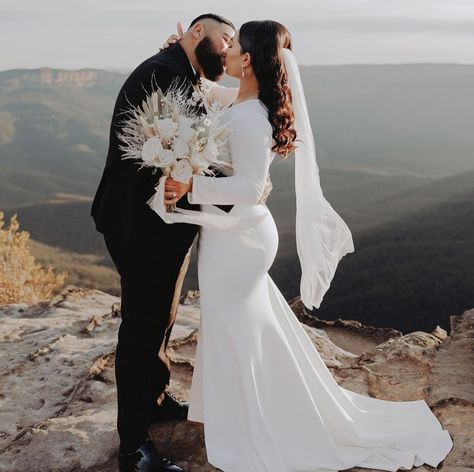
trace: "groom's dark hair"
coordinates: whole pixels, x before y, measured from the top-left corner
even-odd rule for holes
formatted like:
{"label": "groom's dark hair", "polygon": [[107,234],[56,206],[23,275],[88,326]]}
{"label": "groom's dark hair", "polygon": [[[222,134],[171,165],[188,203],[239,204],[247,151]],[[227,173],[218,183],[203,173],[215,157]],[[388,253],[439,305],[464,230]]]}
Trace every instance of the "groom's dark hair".
{"label": "groom's dark hair", "polygon": [[206,13],[208,14],[203,14],[194,19],[191,23],[188,28],[189,30],[195,24],[199,21],[205,19],[211,19],[223,24],[225,24],[229,26],[235,31],[236,29],[233,23],[229,20],[219,15],[210,13]]}

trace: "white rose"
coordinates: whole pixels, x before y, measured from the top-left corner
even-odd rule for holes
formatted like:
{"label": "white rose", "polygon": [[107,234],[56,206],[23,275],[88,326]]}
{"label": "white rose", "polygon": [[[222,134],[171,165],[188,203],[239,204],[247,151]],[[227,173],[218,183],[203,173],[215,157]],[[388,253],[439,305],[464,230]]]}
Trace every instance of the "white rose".
{"label": "white rose", "polygon": [[177,120],[179,127],[191,127],[194,122],[193,118],[188,117],[183,115],[179,115],[177,118]]}
{"label": "white rose", "polygon": [[178,134],[179,139],[181,139],[185,141],[185,142],[189,144],[194,137],[196,133],[194,129],[188,126],[184,125],[183,125],[179,127]]}
{"label": "white rose", "polygon": [[161,149],[153,162],[154,165],[161,168],[167,167],[171,165],[176,159],[176,157],[173,151],[168,149]]}
{"label": "white rose", "polygon": [[143,161],[149,163],[153,161],[163,149],[163,147],[160,138],[155,136],[148,139],[144,144],[142,148],[142,157]]}
{"label": "white rose", "polygon": [[154,127],[157,134],[163,139],[169,139],[173,138],[176,134],[178,128],[178,124],[169,118],[159,119],[155,116],[154,123]]}
{"label": "white rose", "polygon": [[176,138],[173,144],[173,150],[175,154],[178,158],[186,157],[189,152],[189,148],[187,143],[181,137],[177,137],[179,138]]}
{"label": "white rose", "polygon": [[174,165],[171,173],[171,177],[176,180],[185,183],[187,183],[192,176],[193,170],[191,165],[188,159],[182,159],[177,161]]}

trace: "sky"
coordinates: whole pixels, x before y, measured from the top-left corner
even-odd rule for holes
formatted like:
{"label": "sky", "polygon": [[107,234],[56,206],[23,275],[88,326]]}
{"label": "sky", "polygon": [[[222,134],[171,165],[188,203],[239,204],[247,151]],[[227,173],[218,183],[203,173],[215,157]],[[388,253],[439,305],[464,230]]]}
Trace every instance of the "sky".
{"label": "sky", "polygon": [[213,12],[227,17],[237,26],[249,20],[273,19],[283,23],[292,33],[295,54],[300,64],[369,64],[429,62],[474,63],[474,0],[238,0],[234,2],[178,0],[172,1],[142,0],[0,0],[0,69],[51,67],[69,69],[89,67],[107,69],[130,70],[156,52],[169,35],[175,31],[176,21],[181,21],[186,29],[192,19],[203,13]]}

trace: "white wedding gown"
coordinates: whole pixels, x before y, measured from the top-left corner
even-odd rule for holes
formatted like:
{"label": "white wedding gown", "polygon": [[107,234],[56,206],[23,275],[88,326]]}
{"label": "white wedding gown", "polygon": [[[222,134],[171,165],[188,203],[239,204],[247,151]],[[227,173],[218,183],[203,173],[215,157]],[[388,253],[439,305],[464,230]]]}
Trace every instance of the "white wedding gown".
{"label": "white wedding gown", "polygon": [[246,229],[224,230],[202,225],[198,241],[198,272],[202,311],[188,417],[192,421],[204,423],[206,451],[209,463],[226,472],[316,472],[337,471],[357,466],[392,471],[402,468],[407,469],[426,463],[436,468],[453,446],[449,433],[444,430],[424,400],[397,402],[377,399],[350,391],[338,385],[284,298],[268,274],[278,249],[278,232],[271,214],[266,205],[258,202],[264,187],[271,162],[275,155],[271,150],[271,128],[264,105],[257,99],[242,102],[230,108],[232,136],[229,143],[232,161],[236,166],[234,176],[225,178],[194,176],[192,193],[188,194],[189,202],[201,205],[202,212],[224,216],[228,214],[211,204],[235,204],[228,216],[262,216],[257,224]]}

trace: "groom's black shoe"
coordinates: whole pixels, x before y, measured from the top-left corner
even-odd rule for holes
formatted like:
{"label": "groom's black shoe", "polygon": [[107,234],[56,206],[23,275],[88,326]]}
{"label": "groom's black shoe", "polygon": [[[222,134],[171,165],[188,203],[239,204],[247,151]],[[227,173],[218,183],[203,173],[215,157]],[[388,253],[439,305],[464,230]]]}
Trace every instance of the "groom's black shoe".
{"label": "groom's black shoe", "polygon": [[149,438],[133,453],[129,454],[119,451],[118,460],[120,472],[186,472],[182,468],[173,463],[170,459],[162,456],[157,452],[151,440]]}
{"label": "groom's black shoe", "polygon": [[188,402],[181,402],[174,397],[169,391],[164,391],[165,397],[161,404],[162,405],[156,405],[152,416],[152,424],[163,420],[182,419],[187,419],[189,404]]}

